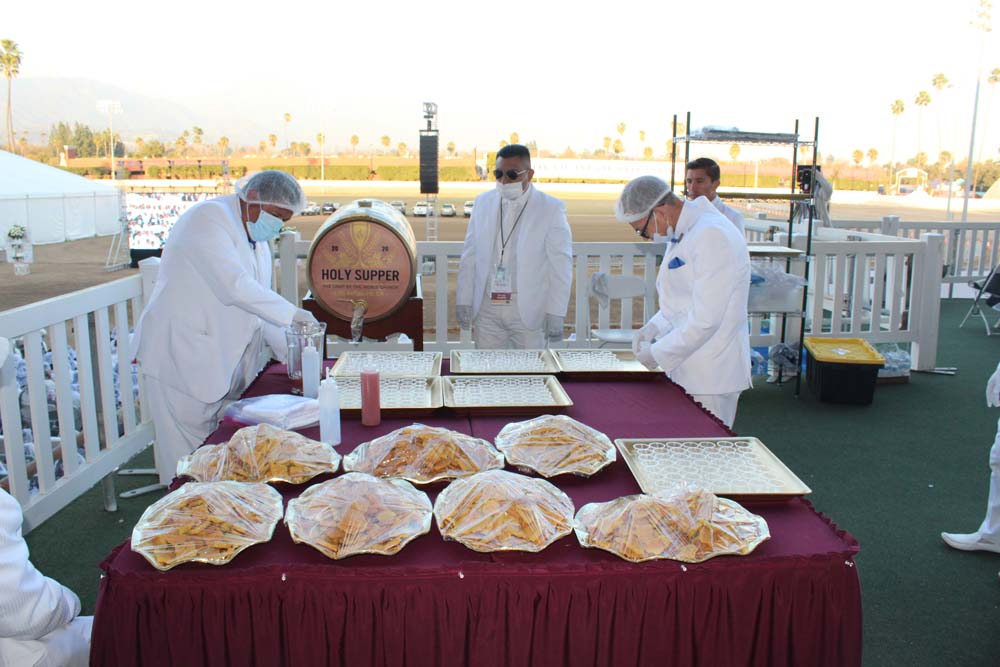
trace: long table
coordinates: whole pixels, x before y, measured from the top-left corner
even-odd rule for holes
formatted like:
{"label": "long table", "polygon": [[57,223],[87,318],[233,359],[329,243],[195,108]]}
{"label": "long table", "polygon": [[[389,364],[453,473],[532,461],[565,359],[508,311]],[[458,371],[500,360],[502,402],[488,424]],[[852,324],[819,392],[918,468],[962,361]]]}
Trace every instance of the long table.
{"label": "long table", "polygon": [[[859,544],[801,498],[744,505],[767,520],[772,538],[746,557],[718,557],[696,565],[667,560],[633,564],[600,550],[582,548],[571,534],[539,553],[509,552],[482,554],[442,539],[435,526],[394,556],[357,556],[333,562],[308,545],[294,544],[282,523],[269,543],[249,548],[224,567],[190,563],[159,573],[123,542],[104,561],[92,640],[92,665],[220,665],[273,667],[284,665],[768,665],[860,665],[861,656],[861,592],[854,560]],[[614,382],[562,380],[575,404],[565,413],[606,433],[611,437],[727,436],[732,433],[668,379]],[[577,506],[639,492],[638,485],[621,459],[591,478],[555,479]],[[518,417],[457,416],[443,411],[419,421],[492,440],[503,426]],[[387,418],[377,427],[364,427],[356,420],[343,420],[341,453],[416,420]],[[246,396],[288,392],[284,367],[273,364],[248,389]],[[206,442],[225,442],[239,425],[224,422]],[[287,502],[305,488],[277,485]],[[433,499],[442,486],[428,488]],[[318,438],[316,428],[301,432]]]}

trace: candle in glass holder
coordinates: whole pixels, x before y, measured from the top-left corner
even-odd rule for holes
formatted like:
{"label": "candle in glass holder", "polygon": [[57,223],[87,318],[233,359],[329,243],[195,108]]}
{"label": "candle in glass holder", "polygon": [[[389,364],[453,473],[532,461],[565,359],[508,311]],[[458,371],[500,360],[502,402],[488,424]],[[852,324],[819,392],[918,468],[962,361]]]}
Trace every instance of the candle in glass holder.
{"label": "candle in glass holder", "polygon": [[379,373],[376,368],[366,367],[361,371],[361,395],[362,425],[369,426],[376,426],[380,424],[380,382]]}

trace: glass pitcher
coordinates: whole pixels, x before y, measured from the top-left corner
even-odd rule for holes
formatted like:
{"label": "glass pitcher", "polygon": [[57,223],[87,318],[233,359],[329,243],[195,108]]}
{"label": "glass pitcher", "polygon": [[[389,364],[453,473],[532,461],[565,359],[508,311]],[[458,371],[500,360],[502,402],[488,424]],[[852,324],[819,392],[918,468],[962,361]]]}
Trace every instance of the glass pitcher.
{"label": "glass pitcher", "polygon": [[288,375],[292,382],[292,393],[298,395],[302,394],[303,351],[311,347],[316,350],[318,357],[318,364],[317,373],[322,373],[322,366],[325,353],[325,345],[326,323],[322,322],[312,323],[304,323],[294,322],[285,331],[287,346],[287,357],[286,362]]}

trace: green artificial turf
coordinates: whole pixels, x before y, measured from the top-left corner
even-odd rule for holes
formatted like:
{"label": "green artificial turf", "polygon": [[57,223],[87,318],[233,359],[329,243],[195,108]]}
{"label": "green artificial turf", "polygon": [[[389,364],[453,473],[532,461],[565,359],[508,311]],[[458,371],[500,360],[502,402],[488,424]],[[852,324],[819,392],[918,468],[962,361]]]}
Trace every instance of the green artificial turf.
{"label": "green artificial turf", "polygon": [[[812,488],[814,506],[856,537],[862,546],[857,561],[862,584],[864,612],[864,665],[873,667],[911,665],[997,666],[1000,662],[1000,555],[954,551],[943,544],[938,533],[975,531],[984,514],[989,475],[987,458],[1000,410],[985,407],[984,385],[1000,359],[1000,335],[987,337],[981,321],[971,319],[962,330],[957,326],[970,304],[968,300],[942,301],[938,365],[959,367],[955,377],[914,373],[907,385],[879,385],[870,407],[822,403],[814,398],[803,380],[800,397],[794,397],[794,384],[768,385],[759,377],[755,388],[742,395],[734,431],[758,437]],[[118,513],[105,513],[97,486],[27,536],[33,562],[41,570],[79,593],[86,613],[93,613],[99,581],[98,563],[126,537],[144,509],[161,494],[119,501]],[[153,482],[152,478],[116,478],[119,491]],[[151,468],[151,449],[133,462]]]}

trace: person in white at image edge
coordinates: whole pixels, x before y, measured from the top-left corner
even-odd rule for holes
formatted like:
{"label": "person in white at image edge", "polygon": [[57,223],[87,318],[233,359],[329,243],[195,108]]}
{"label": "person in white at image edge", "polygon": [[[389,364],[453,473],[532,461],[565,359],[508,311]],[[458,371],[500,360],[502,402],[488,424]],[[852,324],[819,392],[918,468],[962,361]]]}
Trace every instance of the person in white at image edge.
{"label": "person in white at image edge", "polygon": [[717,194],[717,190],[721,182],[721,170],[717,163],[709,158],[698,158],[687,163],[686,168],[686,186],[688,199],[694,200],[701,196],[706,197],[717,209],[721,213],[735,225],[741,236],[745,236],[745,226],[743,214],[725,204]]}
{"label": "person in white at image edge", "polygon": [[236,183],[236,194],[210,199],[191,208],[178,219],[167,240],[152,296],[140,319],[133,338],[133,348],[145,381],[147,406],[153,418],[156,435],[154,454],[161,483],[167,484],[174,478],[178,459],[194,451],[217,426],[221,413],[230,401],[237,399],[260,370],[257,363],[265,340],[281,362],[287,351],[283,330],[292,322],[315,322],[315,318],[272,290],[272,252],[268,242],[277,236],[283,224],[307,205],[302,189],[292,176],[278,171],[262,171]]}
{"label": "person in white at image edge", "polygon": [[456,299],[456,316],[462,330],[475,324],[474,339],[478,349],[538,349],[563,340],[563,325],[568,306],[572,279],[572,240],[563,202],[533,188],[530,151],[522,145],[513,144],[504,147],[496,154],[496,189],[477,196],[473,207],[460,261]]}
{"label": "person in white at image edge", "polygon": [[[986,514],[977,532],[964,534],[941,532],[941,536],[945,543],[956,549],[968,551],[987,551],[1000,553],[1000,420],[998,420],[998,430],[989,453],[989,463],[991,472]],[[1000,363],[988,381],[986,391],[986,402],[988,407],[1000,407]]]}
{"label": "person in white at image edge", "polygon": [[82,667],[88,665],[91,631],[93,616],[79,617],[81,606],[79,598],[74,592],[52,579],[41,574],[30,561],[28,548],[21,534],[23,517],[19,503],[5,491],[0,488],[0,667]]}
{"label": "person in white at image edge", "polygon": [[630,181],[624,188],[616,205],[616,218],[631,225],[640,237],[668,243],[657,277],[659,311],[633,336],[632,347],[638,360],[651,369],[658,367],[727,426],[731,427],[735,418],[740,393],[751,386],[750,348],[747,321],[747,303],[750,280],[750,262],[745,240],[732,223],[722,216],[705,197],[684,201],[672,193],[666,182],[656,176],[643,176]]}

